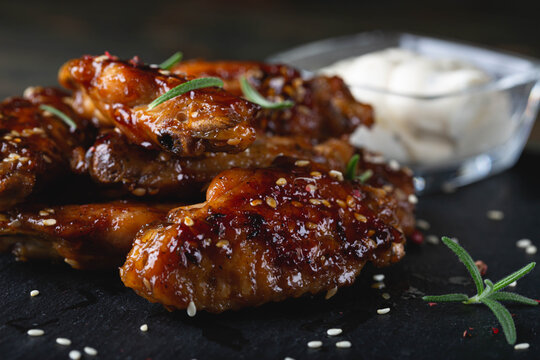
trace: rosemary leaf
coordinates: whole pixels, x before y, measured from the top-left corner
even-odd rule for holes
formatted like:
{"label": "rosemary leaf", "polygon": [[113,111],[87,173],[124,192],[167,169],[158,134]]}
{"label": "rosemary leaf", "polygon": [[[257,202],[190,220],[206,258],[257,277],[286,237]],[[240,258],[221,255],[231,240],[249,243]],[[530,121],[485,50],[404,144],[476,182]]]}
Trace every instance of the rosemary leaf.
{"label": "rosemary leaf", "polygon": [[241,89],[246,99],[266,109],[286,109],[294,106],[294,102],[289,100],[278,102],[272,102],[266,99],[254,88],[251,85],[245,76],[242,76],[240,80]]}
{"label": "rosemary leaf", "polygon": [[183,53],[179,51],[178,51],[159,65],[160,68],[164,70],[168,70],[181,61],[183,57]]}
{"label": "rosemary leaf", "polygon": [[528,273],[534,268],[536,264],[535,262],[532,262],[515,272],[502,279],[496,283],[495,283],[494,287],[494,291],[497,291],[504,288],[513,282],[517,280],[522,277]]}
{"label": "rosemary leaf", "polygon": [[511,345],[515,344],[517,335],[516,336],[516,331],[515,324],[510,313],[503,305],[496,301],[489,298],[485,298],[480,301],[490,308],[494,314],[501,325],[507,341]]}
{"label": "rosemary leaf", "polygon": [[354,154],[350,159],[347,165],[345,173],[345,177],[346,179],[351,181],[355,180],[356,176],[357,166],[358,163],[360,158],[358,154]]}
{"label": "rosemary leaf", "polygon": [[373,174],[373,171],[370,169],[368,169],[358,176],[357,178],[362,184],[366,182]]}
{"label": "rosemary leaf", "polygon": [[58,117],[68,125],[72,130],[77,128],[76,124],[71,118],[61,111],[51,106],[43,104],[39,106],[41,110],[47,111]]}
{"label": "rosemary leaf", "polygon": [[468,300],[468,296],[466,294],[456,293],[451,293],[453,294],[449,294],[434,296],[426,296],[422,297],[423,301],[434,302],[459,302]]}
{"label": "rosemary leaf", "polygon": [[520,295],[516,293],[510,292],[499,291],[494,293],[487,297],[490,299],[500,301],[508,301],[529,305],[536,306],[539,304],[536,300]]}
{"label": "rosemary leaf", "polygon": [[473,260],[469,254],[458,244],[449,238],[447,237],[442,237],[442,242],[454,252],[465,266],[469,272],[476,286],[478,294],[481,294],[484,289],[484,287],[480,273]]}
{"label": "rosemary leaf", "polygon": [[223,87],[223,82],[221,79],[213,77],[208,77],[204,78],[199,78],[188,81],[179,85],[160,96],[150,103],[148,107],[150,110],[167,101],[178,96],[193,90],[210,87]]}

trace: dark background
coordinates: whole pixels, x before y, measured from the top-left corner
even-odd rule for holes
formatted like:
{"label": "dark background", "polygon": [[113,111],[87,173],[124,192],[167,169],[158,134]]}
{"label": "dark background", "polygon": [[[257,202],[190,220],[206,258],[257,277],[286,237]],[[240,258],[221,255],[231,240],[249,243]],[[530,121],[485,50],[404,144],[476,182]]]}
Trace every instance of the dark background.
{"label": "dark background", "polygon": [[[384,270],[390,301],[381,300],[380,291],[370,288],[372,274],[379,271],[367,267],[354,286],[342,290],[328,302],[319,296],[218,315],[199,314],[191,320],[183,312],[169,313],[160,306],[150,304],[124,287],[115,273],[91,273],[74,271],[63,265],[16,263],[10,255],[0,255],[0,359],[48,359],[67,358],[68,351],[88,345],[99,349],[99,358],[166,359],[268,358],[277,360],[289,355],[298,359],[348,358],[362,359],[503,358],[538,358],[540,319],[538,308],[512,306],[518,331],[518,342],[531,342],[529,351],[517,352],[505,343],[502,333],[493,336],[491,327],[500,327],[487,309],[475,306],[449,305],[428,306],[418,298],[424,293],[436,294],[448,291],[473,292],[463,268],[445,246],[409,246],[407,255],[401,263]],[[108,51],[123,58],[138,55],[147,62],[159,62],[181,49],[187,58],[263,59],[276,52],[313,40],[377,29],[407,31],[468,41],[540,58],[540,49],[538,12],[531,3],[519,1],[494,2],[418,1],[212,1],[78,2],[22,1],[0,2],[0,97],[20,94],[28,85],[50,85],[55,83],[56,71],[69,58]],[[539,257],[526,255],[515,247],[516,240],[527,236],[540,246],[540,196],[536,171],[540,158],[531,143],[517,167],[483,182],[469,186],[451,195],[432,195],[421,199],[417,215],[433,224],[428,233],[456,236],[471,253],[489,264],[488,277],[495,280]],[[540,273],[538,269],[518,284],[517,292],[533,297],[540,297]],[[504,210],[506,217],[500,223],[486,219],[485,212],[490,209]],[[344,335],[330,340],[325,334],[326,329],[335,326],[344,328]],[[31,327],[44,328],[46,336],[31,339],[24,333]],[[71,338],[74,344],[68,349],[53,343],[57,335]],[[320,338],[325,344],[321,350],[307,350],[305,343]],[[350,350],[336,350],[333,343],[345,339],[354,343]],[[376,315],[375,309],[390,305],[393,312],[383,317]],[[142,323],[148,323],[150,331],[143,335],[138,329]],[[36,288],[42,292],[37,298],[29,298],[29,291]],[[472,337],[462,338],[463,331],[470,327]],[[540,132],[536,130],[531,138],[540,140]]]}

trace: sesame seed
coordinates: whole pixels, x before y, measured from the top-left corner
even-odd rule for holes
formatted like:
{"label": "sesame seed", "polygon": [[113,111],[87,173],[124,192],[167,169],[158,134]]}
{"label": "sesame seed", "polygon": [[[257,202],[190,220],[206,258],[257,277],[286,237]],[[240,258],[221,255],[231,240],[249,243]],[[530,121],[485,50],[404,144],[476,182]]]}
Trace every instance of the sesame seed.
{"label": "sesame seed", "polygon": [[194,222],[192,218],[188,216],[187,215],[184,219],[184,224],[187,226],[193,226],[194,224]]}
{"label": "sesame seed", "polygon": [[60,345],[67,346],[71,345],[71,340],[66,338],[56,338],[56,343]]}
{"label": "sesame seed", "polygon": [[300,202],[296,201],[292,201],[291,204],[296,207],[301,207],[303,206]]}
{"label": "sesame seed", "polygon": [[92,356],[96,356],[98,354],[97,350],[91,347],[84,347],[84,352],[89,355]]}
{"label": "sesame seed", "polygon": [[504,218],[504,214],[502,211],[498,210],[488,210],[486,214],[487,218],[491,220],[498,221],[502,220]]}
{"label": "sesame seed", "polygon": [[336,347],[339,348],[350,348],[352,345],[350,341],[340,341],[336,343]]}
{"label": "sesame seed", "polygon": [[73,259],[65,258],[64,261],[65,262],[71,266],[78,269],[79,265],[78,261],[77,261]]}
{"label": "sesame seed", "polygon": [[337,292],[338,289],[337,286],[333,287],[332,289],[328,290],[325,296],[326,301],[327,300],[334,296]]}
{"label": "sesame seed", "polygon": [[52,214],[56,213],[55,212],[55,210],[51,208],[47,208],[43,210],[46,211]]}
{"label": "sesame seed", "polygon": [[384,293],[381,295],[383,299],[388,300],[391,298],[390,294],[388,293]]}
{"label": "sesame seed", "polygon": [[537,247],[533,245],[529,245],[531,246],[528,246],[525,250],[526,253],[530,255],[533,255],[537,253]]}
{"label": "sesame seed", "polygon": [[440,243],[440,242],[439,238],[435,235],[429,235],[425,237],[426,242],[430,243],[431,244],[436,245]]}
{"label": "sesame seed", "polygon": [[69,358],[73,360],[77,360],[81,359],[81,352],[77,350],[73,350],[69,352]]}
{"label": "sesame seed", "polygon": [[336,336],[341,334],[342,333],[342,329],[338,328],[332,328],[327,330],[327,335],[332,336]]}
{"label": "sesame seed", "polygon": [[517,285],[517,281],[515,281],[511,283],[507,286],[512,287],[516,287]]}
{"label": "sesame seed", "polygon": [[354,215],[356,219],[357,220],[364,223],[367,222],[367,218],[363,215],[358,213],[354,213]]}
{"label": "sesame seed", "polygon": [[41,216],[48,216],[49,214],[47,211],[41,210],[39,212],[40,217]]}
{"label": "sesame seed", "polygon": [[346,205],[345,201],[338,199],[337,198],[336,202],[341,208],[345,208],[346,206]]}
{"label": "sesame seed", "polygon": [[56,224],[56,220],[51,218],[52,219],[46,219],[42,220],[42,224],[46,226],[52,226]]}
{"label": "sesame seed", "polygon": [[44,162],[50,163],[52,162],[51,158],[48,156],[44,154],[43,156],[42,154],[42,158],[46,161]]}
{"label": "sesame seed", "polygon": [[312,184],[308,184],[307,186],[306,184],[306,190],[310,192],[313,192],[317,190],[317,187],[316,186]]}
{"label": "sesame seed", "polygon": [[377,314],[381,315],[386,314],[390,312],[390,308],[380,308],[382,309],[377,309]]}
{"label": "sesame seed", "polygon": [[271,208],[275,208],[277,207],[277,203],[275,199],[271,197],[266,197],[266,199],[265,199],[268,206],[273,207]]}
{"label": "sesame seed", "polygon": [[309,174],[313,177],[320,177],[323,175],[318,171],[313,171]]}
{"label": "sesame seed", "polygon": [[250,203],[251,206],[257,206],[262,204],[262,200],[258,199],[254,200],[253,199]]}
{"label": "sesame seed", "polygon": [[[227,140],[227,144],[233,146],[235,146],[241,143],[241,139],[239,138],[235,138]],[[198,113],[194,115],[195,118]]]}
{"label": "sesame seed", "polygon": [[421,229],[424,230],[429,230],[430,228],[430,223],[423,219],[417,219],[416,222],[416,226]]}
{"label": "sesame seed", "polygon": [[38,296],[40,294],[39,290],[33,290],[30,292],[30,296],[33,297]]}
{"label": "sesame seed", "polygon": [[329,208],[331,207],[331,205],[329,201],[325,199],[322,199],[321,202],[322,204]]}
{"label": "sesame seed", "polygon": [[307,222],[306,225],[307,228],[312,230],[317,228],[317,225],[315,223],[311,222]]}
{"label": "sesame seed", "polygon": [[340,181],[343,181],[344,179],[342,172],[335,170],[331,170],[329,173],[330,176]]}
{"label": "sesame seed", "polygon": [[309,341],[307,344],[308,347],[311,348],[318,348],[322,347],[322,341],[315,340],[317,341]]}
{"label": "sesame seed", "polygon": [[167,70],[160,69],[160,71],[159,69],[160,74],[165,75],[167,76],[171,74],[171,72]]}
{"label": "sesame seed", "polygon": [[408,201],[412,204],[416,204],[418,203],[418,199],[416,195],[414,194],[410,194],[408,197]]}
{"label": "sesame seed", "polygon": [[286,185],[287,184],[287,180],[285,178],[281,177],[282,178],[279,178],[276,182],[277,185],[282,186]]}
{"label": "sesame seed", "polygon": [[229,241],[225,240],[221,240],[216,243],[216,247],[221,248],[229,245]]}
{"label": "sesame seed", "polygon": [[307,160],[297,160],[295,163],[296,166],[303,167],[308,165],[311,163]]}
{"label": "sesame seed", "polygon": [[314,205],[320,205],[321,203],[321,201],[317,199],[310,199],[309,202]]}
{"label": "sesame seed", "polygon": [[516,242],[516,246],[520,248],[526,248],[533,244],[532,243],[530,239],[528,239],[524,238],[526,239],[521,239]]}
{"label": "sesame seed", "polygon": [[376,282],[371,285],[371,287],[377,289],[381,289],[385,288],[385,284],[382,282]]}
{"label": "sesame seed", "polygon": [[346,201],[347,205],[352,208],[353,207],[357,204],[356,203],[353,197],[349,195],[348,194]]}
{"label": "sesame seed", "polygon": [[389,164],[388,164],[391,169],[395,171],[398,171],[400,168],[400,163],[399,165],[398,161],[394,160],[390,160]]}
{"label": "sesame seed", "polygon": [[148,330],[148,325],[146,324],[144,324],[140,326],[140,331],[145,332],[149,331]]}
{"label": "sesame seed", "polygon": [[521,344],[516,344],[514,347],[515,350],[524,350],[528,349],[530,345],[528,344],[530,343],[519,343]]}
{"label": "sesame seed", "polygon": [[152,286],[150,282],[145,278],[144,277],[142,281],[143,283],[143,284],[148,291],[152,291]]}
{"label": "sesame seed", "polygon": [[142,188],[137,188],[132,191],[132,193],[133,195],[138,196],[144,196],[146,193],[146,189]]}
{"label": "sesame seed", "polygon": [[197,310],[194,302],[192,301],[191,300],[187,308],[187,315],[190,317],[194,317],[196,314]]}
{"label": "sesame seed", "polygon": [[31,336],[41,336],[45,334],[44,330],[40,329],[29,329],[27,332],[28,335]]}
{"label": "sesame seed", "polygon": [[373,275],[373,280],[378,281],[376,282],[380,282],[384,280],[385,279],[385,275],[383,274],[377,274]]}

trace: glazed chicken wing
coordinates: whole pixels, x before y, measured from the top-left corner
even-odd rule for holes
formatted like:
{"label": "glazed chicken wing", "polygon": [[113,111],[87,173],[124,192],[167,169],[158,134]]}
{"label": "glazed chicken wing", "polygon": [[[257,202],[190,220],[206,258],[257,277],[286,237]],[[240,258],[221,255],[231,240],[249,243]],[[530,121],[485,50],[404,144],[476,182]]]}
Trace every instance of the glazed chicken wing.
{"label": "glazed chicken wing", "polygon": [[292,108],[284,110],[265,110],[260,112],[256,119],[255,126],[266,134],[304,136],[318,141],[351,133],[359,125],[371,126],[373,122],[373,112],[371,106],[356,101],[341,78],[337,77],[315,76],[310,79],[304,79],[298,71],[288,66],[279,64],[268,64],[256,62],[222,61],[212,62],[195,60],[178,63],[172,70],[176,74],[195,77],[214,76],[222,78],[225,84],[225,89],[234,94],[242,96],[239,78],[245,76],[254,88],[266,98],[272,101],[292,100],[296,103]]}
{"label": "glazed chicken wing", "polygon": [[59,80],[62,85],[75,91],[75,107],[82,114],[93,114],[103,122],[116,125],[128,138],[132,143],[148,148],[161,149],[179,156],[196,156],[206,152],[239,152],[248,147],[255,139],[255,131],[251,124],[259,107],[221,89],[213,87],[190,91],[165,102],[152,109],[148,108],[151,102],[168,91],[191,79],[177,75],[172,75],[166,71],[139,64],[135,61],[127,62],[104,56],[86,56],[67,62],[60,71]]}
{"label": "glazed chicken wing", "polygon": [[[69,161],[72,149],[78,146],[84,145],[86,140],[91,136],[92,131],[88,129],[88,123],[77,116],[66,102],[70,100],[66,93],[51,88],[29,88],[25,93],[25,98],[11,98],[0,103],[0,210],[6,209],[22,201],[36,190],[42,189],[49,184],[67,174],[69,170]],[[72,129],[58,117],[39,108],[43,104],[51,106],[69,116],[77,125],[77,129]]]}
{"label": "glazed chicken wing", "polygon": [[214,312],[240,308],[333,289],[352,283],[366,262],[371,261],[377,266],[384,266],[399,260],[404,254],[403,244],[404,238],[396,211],[396,200],[382,189],[343,180],[339,175],[323,166],[304,160],[279,158],[273,168],[252,170],[234,169],[223,172],[217,176],[208,189],[206,202],[173,210],[169,213],[167,221],[154,225],[139,233],[125,263],[120,272],[124,284],[152,302],[159,302],[169,308],[186,309],[191,302],[199,309]]}
{"label": "glazed chicken wing", "polygon": [[63,260],[70,265],[79,269],[112,268],[121,264],[131,247],[136,234],[142,227],[156,221],[163,221],[168,211],[175,206],[166,204],[154,205],[122,201],[81,205],[70,205],[47,207],[35,204],[13,209],[0,214],[0,250],[5,251],[11,250],[19,260],[40,259]]}

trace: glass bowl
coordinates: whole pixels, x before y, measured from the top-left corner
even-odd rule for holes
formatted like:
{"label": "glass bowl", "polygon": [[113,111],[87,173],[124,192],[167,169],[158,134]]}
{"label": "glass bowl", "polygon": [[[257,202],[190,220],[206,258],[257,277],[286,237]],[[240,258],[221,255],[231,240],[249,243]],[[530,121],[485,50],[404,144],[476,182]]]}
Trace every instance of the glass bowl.
{"label": "glass bowl", "polygon": [[[369,103],[369,99],[376,96],[385,96],[385,109],[375,108],[376,118],[378,113],[411,109],[415,121],[432,125],[433,109],[444,109],[445,115],[460,124],[462,133],[456,133],[457,142],[465,145],[456,147],[443,158],[437,158],[429,147],[419,148],[429,160],[411,161],[404,163],[415,171],[415,185],[418,193],[452,189],[474,182],[512,167],[520,156],[537,115],[540,97],[540,64],[538,60],[463,43],[404,33],[391,33],[377,31],[319,41],[300,46],[271,56],[267,61],[286,63],[305,71],[308,76],[337,61],[389,48],[407,49],[432,58],[453,59],[471,64],[489,74],[492,78],[489,82],[461,91],[430,96],[404,94],[348,83],[353,93],[362,101]],[[475,109],[481,109],[485,119],[477,121]],[[383,154],[390,158],[395,157],[383,150]]]}

